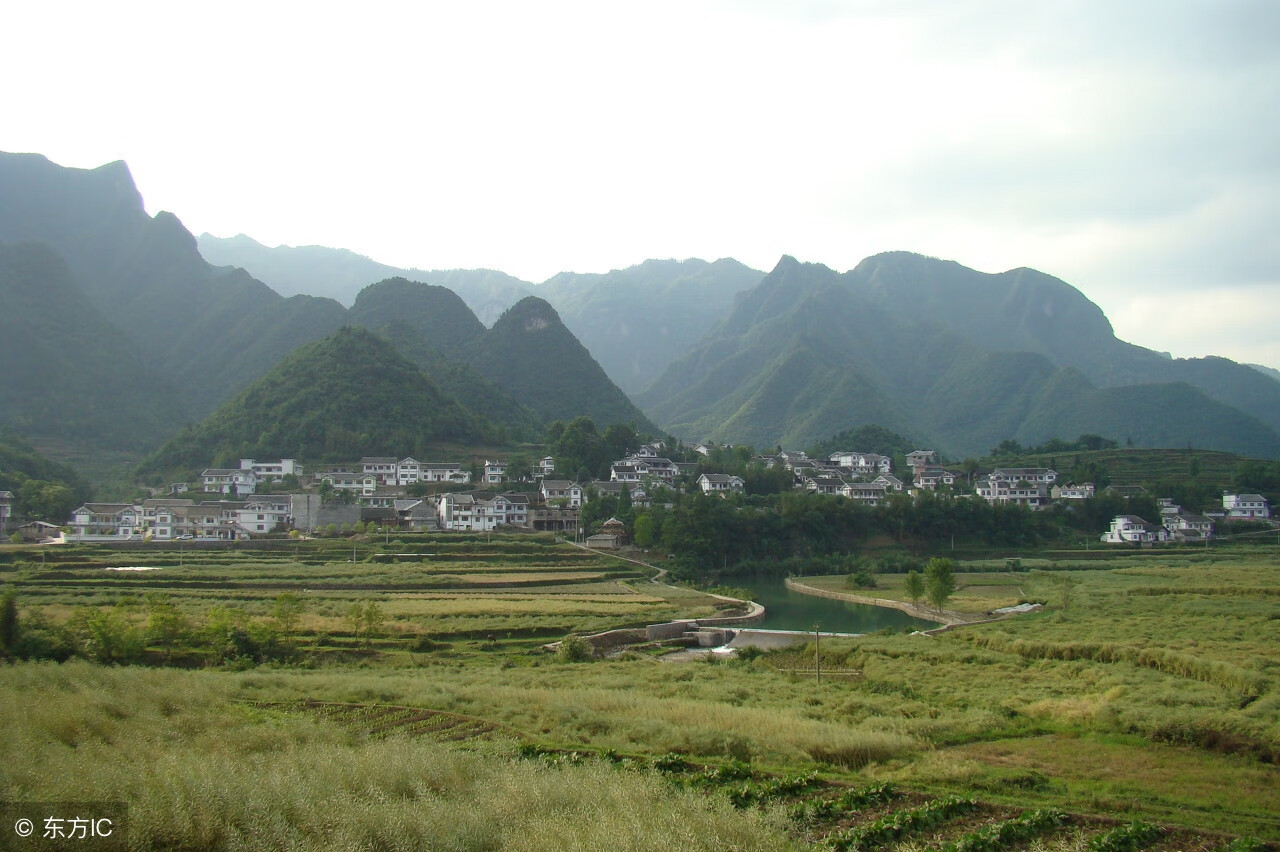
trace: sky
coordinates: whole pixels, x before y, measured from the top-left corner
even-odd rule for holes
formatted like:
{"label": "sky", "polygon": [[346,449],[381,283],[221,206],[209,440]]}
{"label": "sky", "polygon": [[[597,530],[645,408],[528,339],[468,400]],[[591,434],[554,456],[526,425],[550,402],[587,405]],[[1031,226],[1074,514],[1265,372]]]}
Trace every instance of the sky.
{"label": "sky", "polygon": [[397,267],[498,269],[535,283],[561,271],[602,272],[654,258],[731,258],[768,272],[784,254],[844,271],[879,251],[911,250],[991,272],[1027,266],[1063,278],[1103,308],[1121,338],[1183,358],[1211,354],[1280,368],[1280,3],[1273,0],[845,0],[650,0],[646,2],[257,2],[60,2],[9,4],[0,58],[0,150],[39,153],[65,166],[86,168],[126,160],[149,212],[173,211],[194,234],[247,235],[267,245],[321,245],[349,249]]}

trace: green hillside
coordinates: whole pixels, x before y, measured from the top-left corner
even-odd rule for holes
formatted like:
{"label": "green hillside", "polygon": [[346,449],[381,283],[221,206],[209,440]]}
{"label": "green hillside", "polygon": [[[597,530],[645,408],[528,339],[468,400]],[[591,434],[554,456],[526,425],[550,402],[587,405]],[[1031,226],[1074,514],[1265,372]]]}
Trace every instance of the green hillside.
{"label": "green hillside", "polygon": [[[1035,444],[1050,438],[1089,433],[1130,437],[1138,446],[1203,446],[1263,457],[1280,456],[1280,435],[1266,415],[1280,398],[1280,384],[1253,370],[1224,360],[1169,367],[1171,379],[1102,386],[1085,371],[1105,352],[1119,357],[1134,348],[1115,339],[1102,313],[1069,285],[1027,269],[992,277],[934,259],[897,253],[873,258],[846,275],[787,257],[756,287],[739,295],[726,319],[637,399],[662,426],[686,439],[804,446],[843,430],[875,422],[916,437],[953,456],[978,455],[1008,437]],[[1168,365],[1168,360],[1142,350],[1126,363]],[[1256,397],[1246,411],[1225,400],[1250,395]],[[1087,352],[1076,368],[1064,353]]]}
{"label": "green hillside", "polygon": [[241,457],[287,457],[315,461],[348,461],[368,455],[428,454],[432,442],[470,436],[484,437],[491,428],[445,393],[385,340],[362,328],[345,327],[331,336],[301,348],[198,425],[187,429],[143,462],[138,474],[153,476],[163,472],[233,465]]}
{"label": "green hillside", "polygon": [[116,449],[136,449],[153,446],[182,423],[187,412],[173,383],[145,363],[135,346],[103,316],[86,296],[61,258],[45,246],[33,244],[12,245],[0,243],[0,362],[0,422],[20,432],[95,444]]}
{"label": "green hillside", "polygon": [[543,421],[566,420],[585,415],[604,427],[614,423],[632,423],[641,432],[659,433],[657,428],[613,383],[586,349],[563,324],[555,310],[541,298],[528,297],[509,309],[484,336],[471,344],[467,353],[469,362],[481,373],[511,394],[514,399],[535,411]]}

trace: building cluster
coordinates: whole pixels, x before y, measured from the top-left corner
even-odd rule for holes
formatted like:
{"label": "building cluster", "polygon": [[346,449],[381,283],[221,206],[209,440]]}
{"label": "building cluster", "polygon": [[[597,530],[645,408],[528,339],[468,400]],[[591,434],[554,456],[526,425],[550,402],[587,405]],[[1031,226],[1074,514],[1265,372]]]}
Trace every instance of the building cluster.
{"label": "building cluster", "polygon": [[1156,524],[1133,515],[1120,515],[1113,519],[1110,529],[1101,536],[1102,542],[1148,544],[1173,541],[1194,543],[1211,539],[1215,534],[1214,519],[1252,520],[1269,520],[1271,516],[1268,499],[1258,494],[1224,494],[1222,498],[1222,510],[1200,514],[1188,512],[1168,498],[1157,499],[1161,518]]}
{"label": "building cluster", "polygon": [[[462,490],[474,480],[471,467],[455,462],[427,462],[408,457],[366,457],[354,463],[319,466],[308,472],[294,459],[269,460],[241,459],[237,468],[203,470],[197,495],[188,483],[172,483],[169,496],[128,503],[88,503],[76,509],[67,525],[70,539],[88,541],[143,539],[225,541],[291,530],[309,532],[361,522],[411,529],[462,531],[488,531],[505,528],[578,533],[580,510],[591,494],[618,497],[625,492],[633,505],[645,508],[660,490],[673,488],[697,471],[697,465],[671,461],[659,443],[645,445],[610,466],[610,479],[582,483],[555,478],[555,459],[547,456],[533,463],[532,477],[537,490],[500,490],[510,483],[506,462],[492,459],[475,468],[480,490]],[[906,455],[910,485],[894,475],[892,459],[875,453],[844,451],[816,460],[801,452],[782,452],[753,459],[763,467],[788,471],[797,490],[846,498],[870,506],[883,504],[891,494],[913,495],[967,483],[979,498],[995,504],[1040,508],[1054,501],[1079,501],[1095,496],[1094,484],[1059,483],[1057,471],[1046,468],[997,468],[979,477],[943,467],[933,451],[918,450]],[[1118,516],[1102,539],[1107,542],[1201,541],[1212,537],[1214,517],[1265,519],[1271,516],[1266,498],[1256,494],[1223,495],[1223,511],[1196,515],[1162,500],[1159,524],[1131,516]],[[744,478],[732,474],[702,473],[690,485],[705,494],[727,495],[745,490]],[[9,529],[14,495],[0,490],[0,528]],[[421,497],[408,495],[411,485],[440,484],[442,493]],[[285,494],[257,493],[264,484],[284,485]],[[699,443],[686,448],[709,455],[714,447]],[[56,533],[57,528],[46,523],[34,536]]]}

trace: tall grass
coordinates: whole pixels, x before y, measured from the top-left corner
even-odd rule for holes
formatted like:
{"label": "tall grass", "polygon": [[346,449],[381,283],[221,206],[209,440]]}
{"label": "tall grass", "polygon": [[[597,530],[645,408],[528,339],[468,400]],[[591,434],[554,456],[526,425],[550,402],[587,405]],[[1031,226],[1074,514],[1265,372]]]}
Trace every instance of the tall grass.
{"label": "tall grass", "polygon": [[11,735],[0,744],[0,781],[6,798],[14,800],[115,800],[129,803],[129,837],[132,848],[288,849],[666,849],[787,848],[782,824],[760,811],[737,812],[726,802],[676,790],[650,775],[621,772],[598,764],[555,768],[518,760],[500,745],[483,752],[462,751],[442,744],[399,738],[370,741],[316,721],[229,705],[228,678],[207,673],[101,668],[78,662],[62,666],[27,664],[8,668],[0,708],[0,722]]}

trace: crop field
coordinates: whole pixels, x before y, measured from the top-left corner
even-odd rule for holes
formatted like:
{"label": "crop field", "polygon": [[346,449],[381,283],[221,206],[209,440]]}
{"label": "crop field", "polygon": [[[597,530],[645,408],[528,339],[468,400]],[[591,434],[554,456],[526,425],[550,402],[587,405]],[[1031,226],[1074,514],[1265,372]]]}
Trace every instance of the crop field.
{"label": "crop field", "polygon": [[[461,848],[625,848],[1042,849],[1258,849],[1280,841],[1280,550],[1268,546],[1208,552],[1152,551],[1081,561],[1026,558],[1011,572],[1004,560],[962,565],[952,606],[977,613],[1026,599],[1044,603],[1041,611],[928,636],[884,633],[741,655],[679,664],[642,649],[576,663],[541,646],[567,633],[714,612],[705,595],[641,580],[639,566],[544,540],[470,541],[475,560],[381,556],[417,552],[404,542],[385,542],[349,564],[351,543],[271,554],[207,552],[152,572],[106,572],[107,561],[141,565],[142,555],[67,550],[68,560],[10,551],[5,578],[18,595],[20,623],[51,633],[85,623],[85,612],[119,613],[143,632],[142,664],[105,666],[86,661],[83,646],[67,663],[15,662],[1,670],[0,719],[13,735],[0,746],[0,782],[12,799],[126,800],[142,845],[410,848],[427,844]],[[188,622],[192,644],[216,611],[241,610],[252,628],[276,625],[290,653],[261,662],[166,648],[150,627],[159,592]],[[431,586],[441,575],[539,576],[569,572],[594,575],[588,579]],[[876,590],[853,590],[842,577],[804,579],[835,590],[901,599],[901,576],[881,575]],[[348,608],[373,601],[384,617],[370,634],[349,618]],[[281,593],[303,601],[295,623],[277,611]],[[421,542],[423,552],[446,553],[443,543]]]}
{"label": "crop field", "polygon": [[377,601],[384,619],[378,641],[498,634],[559,637],[568,633],[714,614],[717,603],[710,597],[648,582],[642,566],[540,537],[495,537],[452,540],[444,536],[410,536],[406,540],[314,541],[283,543],[276,549],[206,549],[172,544],[125,550],[89,546],[6,552],[15,587],[32,615],[58,625],[89,609],[122,608],[140,622],[146,618],[144,600],[160,597],[193,625],[217,608],[233,610],[251,622],[269,620],[275,600],[284,593],[297,597],[300,609],[296,639],[341,638],[351,604]]}

